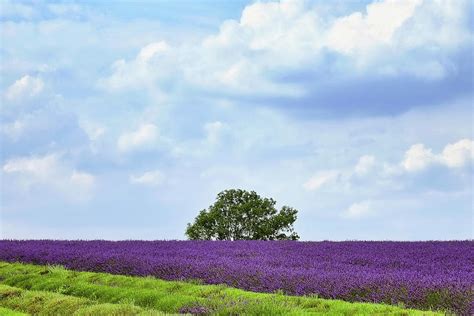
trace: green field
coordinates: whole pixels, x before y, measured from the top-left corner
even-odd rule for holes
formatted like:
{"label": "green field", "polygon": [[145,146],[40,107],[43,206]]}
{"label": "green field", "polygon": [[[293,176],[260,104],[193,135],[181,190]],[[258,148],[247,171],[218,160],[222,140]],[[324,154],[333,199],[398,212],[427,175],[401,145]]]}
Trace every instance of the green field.
{"label": "green field", "polygon": [[314,297],[287,296],[279,293],[271,294],[249,292],[220,285],[203,285],[198,282],[188,282],[166,281],[148,277],[135,277],[97,273],[72,271],[56,266],[40,266],[25,264],[0,262],[0,315],[7,315],[157,315],[183,313],[223,315],[388,315],[437,315],[433,312],[410,310],[388,305],[361,303],[352,303],[336,300],[327,300]]}

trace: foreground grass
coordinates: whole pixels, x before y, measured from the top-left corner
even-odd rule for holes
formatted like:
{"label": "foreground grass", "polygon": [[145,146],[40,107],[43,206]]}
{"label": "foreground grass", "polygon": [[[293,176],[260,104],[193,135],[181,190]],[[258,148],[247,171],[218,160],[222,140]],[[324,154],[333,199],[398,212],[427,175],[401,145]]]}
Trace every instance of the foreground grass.
{"label": "foreground grass", "polygon": [[[28,315],[28,314],[10,309],[2,307],[0,307],[0,315],[5,316],[23,316]],[[0,290],[0,294],[4,292]],[[0,286],[0,288],[2,287],[4,286]]]}
{"label": "foreground grass", "polygon": [[314,297],[302,297],[250,292],[221,285],[203,285],[192,282],[165,281],[149,277],[134,277],[99,273],[71,271],[57,266],[51,267],[26,264],[0,262],[0,306],[14,310],[32,314],[55,315],[162,315],[162,313],[181,313],[227,315],[243,314],[248,315],[372,315],[436,315],[433,312],[410,310],[388,305],[361,303],[352,303],[336,300],[327,300]]}
{"label": "foreground grass", "polygon": [[35,315],[41,314],[52,315],[151,315],[166,315],[155,311],[151,311],[129,304],[119,304],[99,303],[94,300],[65,295],[53,292],[43,291],[31,291],[0,284],[0,304],[5,307],[0,307],[0,315],[7,315],[16,316],[32,314]]}

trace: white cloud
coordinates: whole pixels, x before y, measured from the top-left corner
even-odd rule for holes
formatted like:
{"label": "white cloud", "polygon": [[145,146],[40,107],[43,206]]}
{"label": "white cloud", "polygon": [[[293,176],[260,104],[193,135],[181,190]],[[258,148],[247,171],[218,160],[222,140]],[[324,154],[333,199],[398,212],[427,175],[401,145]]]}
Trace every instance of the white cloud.
{"label": "white cloud", "polygon": [[39,188],[48,187],[58,192],[62,192],[67,198],[74,200],[86,200],[91,197],[96,181],[94,176],[88,173],[76,170],[61,160],[59,154],[51,154],[43,156],[37,156],[14,158],[9,160],[3,165],[2,170],[4,175],[11,176],[10,181],[21,189],[28,191],[33,187]]}
{"label": "white cloud", "polygon": [[159,54],[167,51],[171,48],[170,47],[166,42],[162,41],[159,42],[151,43],[141,49],[137,57],[137,61],[140,62],[145,63],[149,61],[150,59]]}
{"label": "white cloud", "polygon": [[370,155],[365,155],[361,157],[360,157],[358,162],[356,166],[355,167],[355,173],[359,175],[363,175],[366,174],[374,167],[375,163],[375,157]]}
{"label": "white cloud", "polygon": [[464,166],[474,159],[474,140],[462,139],[457,142],[452,144],[447,144],[441,154],[434,154],[431,149],[427,148],[422,144],[413,145],[405,154],[405,158],[401,164],[407,172],[419,171],[433,165],[443,165],[449,168],[459,168]]}
{"label": "white cloud", "polygon": [[25,128],[25,122],[21,120],[18,119],[13,122],[4,124],[3,125],[1,129],[4,134],[8,137],[13,140],[17,140],[22,134]]}
{"label": "white cloud", "polygon": [[376,2],[369,4],[366,8],[367,13],[356,12],[348,16],[342,17],[336,20],[328,32],[328,47],[344,54],[350,54],[371,49],[379,45],[388,44],[391,42],[394,32],[402,26],[405,21],[414,15],[416,7],[422,3],[422,0],[406,0],[402,1],[396,0],[386,0],[384,1]]}
{"label": "white cloud", "polygon": [[372,207],[372,202],[370,201],[361,201],[363,202],[354,203],[348,207],[348,208],[342,215],[343,218],[350,219],[355,219],[368,216],[369,215],[373,214],[374,211]]}
{"label": "white cloud", "polygon": [[[435,45],[438,50],[450,50],[471,39],[467,24],[468,2],[406,0],[402,1],[392,0],[378,1],[368,5],[363,12],[354,12],[345,16],[335,17],[330,14],[322,14],[318,8],[299,0],[289,0],[277,2],[257,2],[246,6],[238,20],[228,20],[222,23],[217,34],[208,36],[201,41],[171,46],[163,41],[157,41],[143,47],[134,59],[128,61],[121,59],[114,63],[112,75],[100,82],[102,86],[112,90],[146,88],[154,93],[165,93],[169,82],[196,87],[219,94],[226,93],[230,95],[268,95],[301,96],[307,92],[301,84],[275,79],[282,75],[310,69],[318,69],[322,62],[326,62],[325,54],[330,51],[336,54],[329,65],[325,65],[336,72],[345,67],[386,75],[393,75],[400,72],[431,80],[441,79],[454,68],[448,58],[430,52],[426,48]],[[446,34],[462,34],[458,40],[448,40],[458,37]],[[421,58],[412,52],[422,50]],[[423,35],[418,37],[421,28]],[[442,32],[438,32],[441,24]]]}
{"label": "white cloud", "polygon": [[384,75],[394,75],[401,73],[428,80],[440,80],[450,73],[457,70],[450,60],[440,56],[439,52],[443,51],[448,54],[463,45],[467,45],[472,39],[472,33],[469,28],[469,1],[461,1],[397,0],[375,1],[367,6],[365,12],[356,12],[336,19],[327,32],[327,48],[350,57],[356,67],[360,71],[370,71]]}
{"label": "white cloud", "polygon": [[408,172],[414,171],[419,171],[424,169],[436,161],[436,156],[432,152],[432,150],[427,148],[422,144],[416,144],[411,146],[409,150],[405,153],[405,157],[401,164]]}
{"label": "white cloud", "polygon": [[149,171],[144,173],[140,175],[131,175],[130,178],[130,182],[134,184],[139,184],[153,186],[159,185],[163,183],[164,179],[164,175],[159,170],[155,170],[153,171]]}
{"label": "white cloud", "polygon": [[93,175],[83,172],[81,172],[74,170],[70,178],[71,181],[74,185],[86,190],[87,190],[91,188],[95,185],[95,178]]}
{"label": "white cloud", "polygon": [[455,48],[464,43],[472,41],[472,33],[469,27],[470,14],[468,13],[472,6],[471,0],[461,0],[455,1],[443,0],[431,1],[425,0],[418,7],[414,16],[406,24],[406,31],[396,36],[400,46],[407,50],[425,45],[438,48]]}
{"label": "white cloud", "polygon": [[3,167],[3,171],[7,173],[17,173],[30,174],[35,177],[39,177],[45,179],[55,172],[58,162],[58,158],[56,154],[52,154],[41,157],[25,157],[13,159],[8,161]]}
{"label": "white cloud", "polygon": [[150,148],[157,144],[158,136],[158,128],[154,124],[149,123],[141,125],[136,131],[131,132],[122,134],[119,138],[117,144],[119,151],[125,152],[137,150]]}
{"label": "white cloud", "polygon": [[148,89],[148,92],[158,99],[163,100],[169,91],[161,87],[162,83],[177,76],[179,69],[177,51],[172,49],[165,41],[157,41],[144,46],[133,60],[129,61],[122,59],[116,61],[112,66],[112,75],[107,78],[99,80],[99,86],[109,91],[117,91],[133,89]]}
{"label": "white cloud", "polygon": [[340,174],[340,172],[336,171],[321,171],[316,174],[303,184],[304,189],[308,191],[314,191],[319,189],[325,185],[329,183],[333,182],[337,180]]}
{"label": "white cloud", "polygon": [[[406,190],[414,191],[416,190],[436,192],[446,190],[458,190],[471,176],[461,168],[468,165],[474,161],[474,140],[462,139],[451,144],[447,144],[442,152],[437,154],[422,144],[414,144],[406,151],[403,159],[397,163],[376,160],[374,156],[368,155],[361,156],[355,166],[344,166],[339,169],[320,171],[303,183],[303,188],[307,191],[315,191],[330,185],[330,190],[325,190],[326,195],[335,190],[340,194],[381,198],[389,192],[393,194],[401,194]],[[356,213],[362,207],[356,203],[354,207],[348,214]],[[435,165],[447,171],[436,170],[436,176],[431,172]],[[459,169],[454,173],[449,171],[449,169]],[[440,175],[444,177],[440,181]]]}
{"label": "white cloud", "polygon": [[33,77],[26,75],[14,82],[11,86],[7,88],[5,95],[8,100],[14,100],[24,98],[34,97],[43,91],[44,86],[44,82],[39,78]]}
{"label": "white cloud", "polygon": [[446,146],[441,154],[441,161],[446,165],[451,168],[462,167],[467,164],[474,159],[474,140],[463,139],[453,144],[449,144]]}
{"label": "white cloud", "polygon": [[[276,83],[271,77],[270,73],[277,72],[281,73],[290,69],[296,69],[313,61],[313,56],[318,55],[322,44],[317,14],[313,11],[308,9],[303,1],[283,1],[279,2],[254,3],[245,7],[239,20],[228,20],[222,23],[218,33],[205,38],[197,48],[198,53],[194,62],[184,69],[185,78],[192,84],[203,88],[226,92],[231,94],[258,95],[300,95],[305,92],[296,85],[280,82]],[[186,55],[195,51],[181,52]]]}

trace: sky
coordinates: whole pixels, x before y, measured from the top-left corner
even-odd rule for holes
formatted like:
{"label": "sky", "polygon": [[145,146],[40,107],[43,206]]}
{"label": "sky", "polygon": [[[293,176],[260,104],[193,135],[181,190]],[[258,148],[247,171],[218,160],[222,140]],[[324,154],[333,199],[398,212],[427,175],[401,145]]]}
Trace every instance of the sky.
{"label": "sky", "polygon": [[472,239],[474,235],[473,196],[474,162],[473,107],[474,11],[471,1],[416,0],[346,1],[208,1],[105,1],[57,2],[4,0],[0,2],[0,138],[0,202],[1,212],[0,239],[185,239],[184,230],[199,212],[213,203],[218,192],[235,187],[253,191],[299,210],[295,228],[303,240],[435,240]]}

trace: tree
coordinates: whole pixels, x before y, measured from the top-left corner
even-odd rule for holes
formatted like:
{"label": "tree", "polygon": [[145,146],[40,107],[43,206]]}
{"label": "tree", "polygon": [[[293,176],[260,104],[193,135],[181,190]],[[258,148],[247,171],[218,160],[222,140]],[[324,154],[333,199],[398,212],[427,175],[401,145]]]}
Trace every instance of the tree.
{"label": "tree", "polygon": [[216,202],[207,209],[201,210],[195,219],[193,224],[188,223],[187,228],[185,232],[189,239],[194,240],[298,240],[300,236],[294,231],[293,224],[297,217],[297,210],[287,206],[283,206],[279,212],[275,207],[275,200],[261,197],[254,191],[251,192],[239,189],[232,189],[220,192],[217,196]]}

